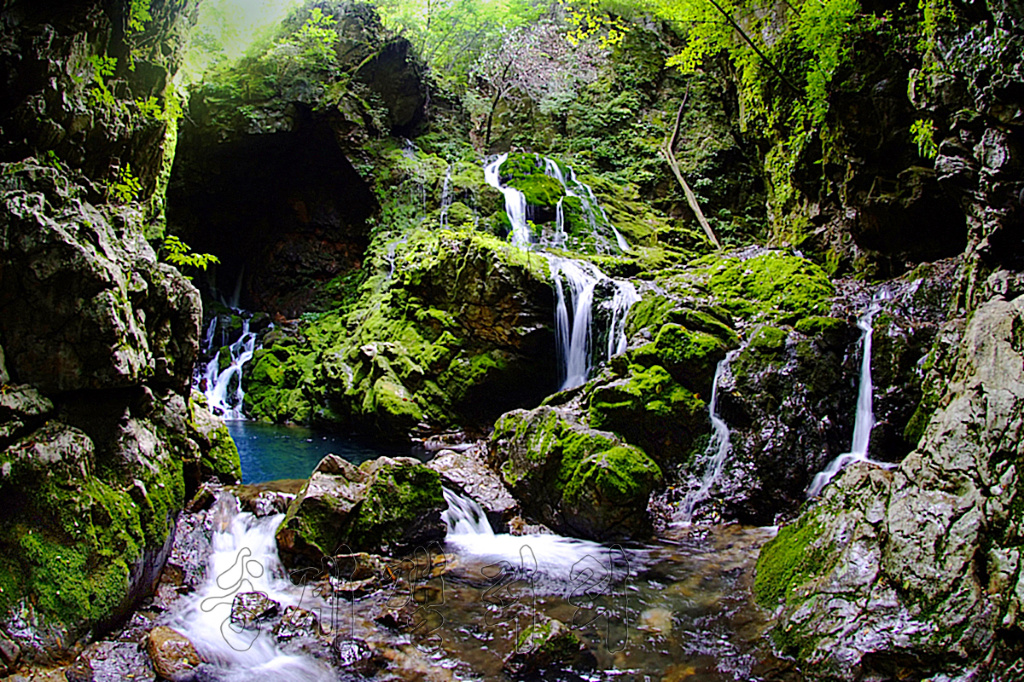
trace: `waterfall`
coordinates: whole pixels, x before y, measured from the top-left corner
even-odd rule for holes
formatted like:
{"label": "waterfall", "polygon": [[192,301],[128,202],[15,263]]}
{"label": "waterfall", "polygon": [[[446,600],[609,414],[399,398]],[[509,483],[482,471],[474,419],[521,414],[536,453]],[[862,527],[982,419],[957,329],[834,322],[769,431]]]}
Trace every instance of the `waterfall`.
{"label": "waterfall", "polygon": [[278,647],[272,633],[258,629],[246,630],[232,623],[230,619],[231,607],[236,594],[258,590],[281,604],[282,609],[287,605],[299,605],[310,610],[321,610],[309,591],[292,584],[278,558],[275,532],[284,518],[283,514],[260,518],[239,511],[234,496],[222,493],[216,500],[213,513],[212,551],[208,560],[205,583],[165,622],[189,638],[203,658],[217,669],[214,679],[230,682],[324,682],[337,680],[337,673],[311,657],[285,654]]}
{"label": "waterfall", "polygon": [[530,231],[527,221],[526,214],[527,206],[525,196],[522,192],[515,188],[501,185],[499,169],[509,155],[503,154],[485,166],[485,181],[491,186],[496,188],[504,195],[506,213],[512,226],[511,235],[512,244],[523,248],[530,244]]}
{"label": "waterfall", "polygon": [[[242,411],[244,396],[242,384],[242,368],[253,356],[255,349],[256,334],[249,331],[250,321],[247,317],[242,322],[242,332],[239,338],[228,347],[231,360],[229,366],[220,372],[220,353],[215,354],[206,366],[202,378],[206,384],[204,392],[211,412],[225,419],[245,419]],[[211,329],[217,324],[215,317]],[[212,331],[208,335],[212,338]]]}
{"label": "waterfall", "polygon": [[448,222],[447,217],[448,211],[453,201],[453,197],[451,191],[451,183],[452,167],[450,163],[447,168],[442,187],[441,204],[441,211],[439,220],[441,229],[448,229]]}
{"label": "waterfall", "polygon": [[885,467],[890,465],[869,460],[867,455],[871,432],[874,425],[873,403],[873,386],[871,372],[872,334],[872,324],[874,316],[881,309],[878,300],[886,298],[886,292],[881,292],[858,320],[857,325],[862,332],[859,343],[861,347],[861,362],[858,395],[852,443],[849,451],[838,456],[822,471],[815,475],[807,494],[809,499],[817,497],[831,480],[849,464],[856,461],[866,461]]}
{"label": "waterfall", "polygon": [[582,594],[588,586],[606,588],[610,581],[619,581],[630,574],[630,564],[642,561],[643,552],[632,550],[628,553],[620,547],[607,547],[595,542],[565,537],[553,534],[533,534],[518,536],[494,533],[480,504],[473,499],[445,488],[442,493],[449,506],[442,516],[448,530],[445,544],[458,555],[461,563],[472,563],[489,567],[502,564],[510,573],[526,574],[535,585],[542,584],[554,590]]}
{"label": "waterfall", "polygon": [[[640,298],[631,282],[610,278],[589,262],[545,254],[555,284],[556,304],[555,312],[556,344],[562,390],[577,387],[587,381],[591,369],[594,346],[593,339],[593,310],[598,284],[610,283],[615,290],[610,301],[603,301],[600,305],[611,311],[605,360],[625,350],[628,342],[625,332],[627,310]],[[555,231],[549,245],[561,248],[565,246],[567,235],[565,229],[565,196],[579,198],[583,214],[590,226],[600,251],[609,250],[602,247],[607,241],[600,229],[603,225],[612,231],[621,251],[628,252],[628,243],[609,221],[590,187],[577,179],[575,171],[568,169],[568,175],[556,161],[538,156],[545,174],[559,181],[566,192],[555,205]],[[514,188],[502,186],[499,169],[509,156],[503,153],[485,165],[485,178],[488,184],[502,192],[505,197],[506,212],[512,227],[511,240],[513,244],[524,248],[529,247],[531,233],[526,218],[526,203],[524,195]],[[565,296],[567,284],[570,297]]]}
{"label": "waterfall", "polygon": [[730,370],[730,364],[740,351],[734,350],[718,363],[714,377],[709,413],[713,429],[713,435],[706,452],[712,456],[707,465],[699,488],[688,493],[682,503],[678,519],[682,524],[687,525],[692,521],[693,512],[697,505],[708,497],[713,486],[721,477],[725,462],[731,449],[730,430],[728,426],[718,413],[719,385],[722,379]]}

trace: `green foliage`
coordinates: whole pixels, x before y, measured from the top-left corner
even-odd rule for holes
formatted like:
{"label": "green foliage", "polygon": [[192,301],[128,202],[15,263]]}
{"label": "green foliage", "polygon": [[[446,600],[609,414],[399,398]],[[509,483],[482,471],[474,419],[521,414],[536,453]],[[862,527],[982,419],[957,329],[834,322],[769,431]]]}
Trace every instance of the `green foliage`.
{"label": "green foliage", "polygon": [[928,119],[919,119],[912,124],[910,128],[910,134],[913,142],[916,146],[920,155],[924,158],[929,159],[933,159],[937,156],[938,148],[934,140],[935,129],[932,121]]}
{"label": "green foliage", "polygon": [[135,102],[140,114],[145,117],[158,120],[163,117],[164,112],[156,97],[151,96],[147,99],[136,98]]}
{"label": "green foliage", "polygon": [[151,9],[151,0],[131,0],[128,17],[128,24],[130,33],[137,33],[141,32],[145,29],[145,25],[152,20]]}
{"label": "green foliage", "polygon": [[620,45],[629,27],[621,18],[602,11],[601,0],[558,0],[565,14],[565,20],[569,27],[565,35],[567,41],[575,47],[589,40],[596,39],[603,48],[610,49]]}
{"label": "green foliage", "polygon": [[193,267],[204,271],[211,263],[215,264],[221,262],[214,254],[201,254],[193,253],[190,247],[175,235],[169,235],[164,238],[162,246],[165,261],[179,267]]}
{"label": "green foliage", "polygon": [[126,163],[125,166],[119,169],[117,179],[108,185],[108,196],[120,203],[125,204],[132,202],[138,199],[142,191],[142,186],[139,180],[133,175],[130,163]]}

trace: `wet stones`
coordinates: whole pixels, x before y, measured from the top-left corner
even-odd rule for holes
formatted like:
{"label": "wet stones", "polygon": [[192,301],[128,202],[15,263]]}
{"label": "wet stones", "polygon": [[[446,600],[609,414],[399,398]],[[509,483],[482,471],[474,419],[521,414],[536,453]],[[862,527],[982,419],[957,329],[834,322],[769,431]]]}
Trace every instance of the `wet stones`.
{"label": "wet stones", "polygon": [[158,675],[172,682],[191,682],[195,677],[195,669],[201,664],[202,660],[192,644],[183,634],[169,627],[163,626],[158,626],[151,631],[146,641],[146,650],[150,657],[154,668]]}
{"label": "wet stones", "polygon": [[280,622],[275,629],[276,636],[279,641],[291,639],[298,636],[316,636],[319,632],[319,622],[317,616],[313,612],[294,606],[289,606],[285,608]]}
{"label": "wet stones", "polygon": [[264,592],[256,592],[237,593],[232,601],[230,617],[231,622],[245,628],[257,627],[261,623],[275,616],[278,612],[280,603],[270,599]]}
{"label": "wet stones", "polygon": [[385,661],[363,640],[338,635],[333,641],[331,647],[336,665],[345,670],[367,677],[373,676],[377,672],[385,665]]}

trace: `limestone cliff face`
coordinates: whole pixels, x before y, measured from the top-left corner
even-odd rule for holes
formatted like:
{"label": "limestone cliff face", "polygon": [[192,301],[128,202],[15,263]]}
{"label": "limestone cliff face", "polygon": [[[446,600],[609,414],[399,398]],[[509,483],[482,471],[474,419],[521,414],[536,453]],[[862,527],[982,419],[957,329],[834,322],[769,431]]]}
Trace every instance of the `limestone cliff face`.
{"label": "limestone cliff face", "polygon": [[[166,120],[145,117],[135,110],[137,98],[164,97],[191,4],[153,0],[147,29],[126,40],[124,6],[119,2],[81,2],[71,6],[30,2],[6,3],[0,17],[6,83],[0,113],[0,479],[0,675],[28,660],[47,661],[84,637],[116,625],[152,586],[172,540],[174,517],[203,474],[232,480],[238,476],[237,454],[216,452],[218,426],[194,419],[188,386],[197,351],[201,308],[198,292],[177,270],[160,262],[143,236],[145,201],[152,196],[161,165]],[[129,167],[140,185],[126,198],[109,189]],[[117,65],[101,84],[94,78],[92,57],[117,59]],[[115,98],[103,104],[94,98],[103,88]],[[134,48],[135,71],[128,69],[128,49]]]}
{"label": "limestone cliff face", "polygon": [[[961,673],[980,670],[998,680],[1020,679],[1022,571],[1021,562],[1021,416],[1024,410],[1024,351],[1019,334],[1024,318],[1024,299],[996,295],[978,308],[964,330],[961,320],[950,322],[947,331],[961,339],[948,358],[936,360],[934,366],[952,369],[941,375],[937,404],[917,448],[891,472],[862,464],[851,468],[794,524],[785,528],[761,553],[755,590],[763,606],[780,609],[772,637],[781,650],[795,657],[820,677],[850,679],[883,675],[900,676],[900,670],[914,670],[916,674]],[[1016,662],[1009,669],[992,661]]]}

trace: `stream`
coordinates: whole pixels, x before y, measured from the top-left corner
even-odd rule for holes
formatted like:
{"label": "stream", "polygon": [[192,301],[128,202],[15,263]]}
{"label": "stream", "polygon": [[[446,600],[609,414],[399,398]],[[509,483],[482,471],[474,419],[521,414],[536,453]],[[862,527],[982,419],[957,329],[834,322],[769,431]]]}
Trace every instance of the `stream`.
{"label": "stream", "polygon": [[[593,655],[587,666],[544,678],[552,680],[694,680],[716,682],[762,679],[778,665],[760,639],[765,615],[752,604],[750,585],[758,548],[773,535],[773,529],[721,526],[702,528],[680,524],[667,529],[651,544],[627,546],[607,545],[553,535],[512,536],[493,532],[477,502],[446,489],[448,535],[443,548],[431,548],[429,560],[445,569],[434,576],[409,574],[409,593],[387,588],[349,600],[292,585],[278,559],[274,534],[284,514],[257,517],[241,510],[234,496],[222,492],[201,525],[212,528],[204,584],[179,600],[158,620],[186,634],[206,661],[203,679],[254,682],[261,680],[315,681],[339,679],[336,660],[303,640],[279,641],[270,625],[251,631],[235,626],[230,619],[232,601],[238,593],[260,591],[281,604],[312,610],[334,635],[368,643],[374,651],[386,651],[387,664],[374,678],[384,680],[426,679],[503,680],[502,662],[515,648],[519,633],[539,619],[555,618],[570,626]],[[306,478],[326,451],[336,451],[355,463],[384,453],[368,446],[306,429],[228,422],[242,454],[245,481],[260,484],[273,476]],[[375,615],[386,605],[413,606],[418,626],[412,633],[397,632],[374,624]]]}

